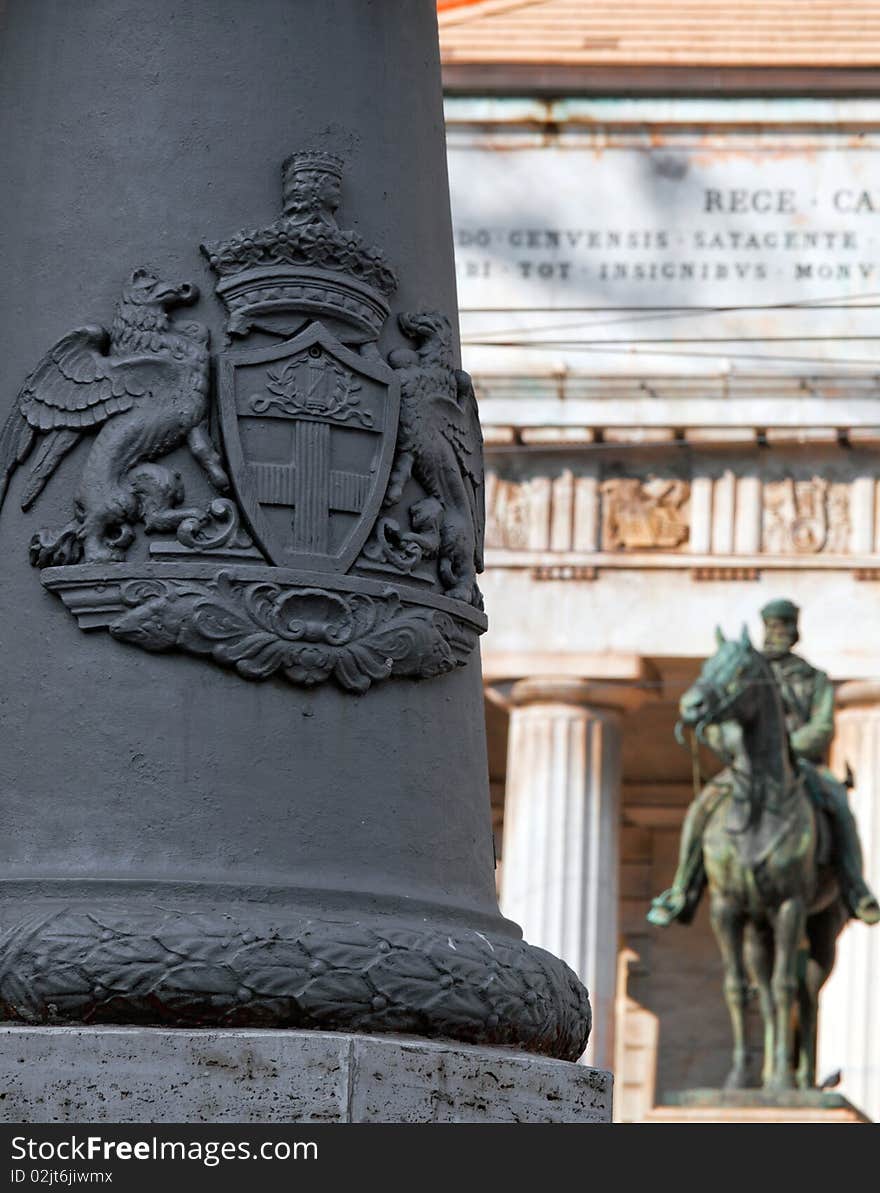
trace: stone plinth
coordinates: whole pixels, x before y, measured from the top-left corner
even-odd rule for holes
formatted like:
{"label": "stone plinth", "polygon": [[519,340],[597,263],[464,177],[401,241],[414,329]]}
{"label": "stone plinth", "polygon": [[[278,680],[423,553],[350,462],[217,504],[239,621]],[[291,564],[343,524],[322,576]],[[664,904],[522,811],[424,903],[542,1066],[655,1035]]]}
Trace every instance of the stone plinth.
{"label": "stone plinth", "polygon": [[869,1119],[840,1094],[823,1090],[793,1091],[780,1094],[766,1093],[760,1090],[746,1090],[734,1091],[705,1089],[667,1095],[666,1103],[654,1107],[643,1120],[649,1123],[783,1123],[787,1124],[824,1123],[870,1123]]}
{"label": "stone plinth", "polygon": [[0,1121],[27,1123],[48,1122],[429,1123],[500,1122],[603,1123],[611,1121],[611,1074],[583,1066],[531,1056],[513,1050],[475,1047],[396,1036],[382,1037],[331,1032],[236,1030],[184,1030],[140,1028],[7,1027],[0,1029]]}

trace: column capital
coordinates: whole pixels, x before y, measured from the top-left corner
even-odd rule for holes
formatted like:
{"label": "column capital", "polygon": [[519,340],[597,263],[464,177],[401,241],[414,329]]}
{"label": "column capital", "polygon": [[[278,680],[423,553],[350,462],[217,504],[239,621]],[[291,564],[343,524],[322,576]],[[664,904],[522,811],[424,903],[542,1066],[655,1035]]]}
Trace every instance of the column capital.
{"label": "column capital", "polygon": [[856,707],[867,707],[880,706],[880,678],[874,679],[863,679],[847,681],[836,689],[835,702],[838,710]]}
{"label": "column capital", "polygon": [[565,705],[625,712],[639,707],[655,694],[641,681],[620,680],[567,675],[535,675],[517,680],[510,687],[506,698],[510,708],[519,708],[542,704]]}

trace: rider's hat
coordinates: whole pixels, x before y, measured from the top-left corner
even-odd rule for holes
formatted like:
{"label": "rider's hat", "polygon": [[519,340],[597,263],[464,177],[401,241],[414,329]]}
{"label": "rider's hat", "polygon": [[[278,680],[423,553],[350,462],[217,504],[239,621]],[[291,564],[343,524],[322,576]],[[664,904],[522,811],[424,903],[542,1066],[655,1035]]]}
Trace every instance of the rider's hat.
{"label": "rider's hat", "polygon": [[793,602],[787,599],[778,599],[770,602],[761,609],[761,617],[765,622],[770,619],[788,620],[797,622],[800,610]]}

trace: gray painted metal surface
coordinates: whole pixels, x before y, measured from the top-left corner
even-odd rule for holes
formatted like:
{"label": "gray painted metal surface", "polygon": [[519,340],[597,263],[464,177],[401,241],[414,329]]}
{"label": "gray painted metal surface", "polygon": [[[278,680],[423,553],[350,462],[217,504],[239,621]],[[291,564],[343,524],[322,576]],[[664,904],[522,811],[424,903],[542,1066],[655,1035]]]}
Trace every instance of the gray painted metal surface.
{"label": "gray painted metal surface", "polygon": [[[1,793],[6,841],[0,885],[0,994],[5,1016],[34,1023],[95,1022],[399,1031],[521,1046],[572,1059],[583,1049],[590,1020],[586,993],[563,963],[527,945],[497,911],[476,632],[485,625],[473,574],[481,565],[481,464],[473,392],[455,357],[455,296],[434,7],[428,0],[267,0],[246,2],[99,0],[86,6],[15,0],[6,6],[0,46],[0,135],[7,169],[0,183],[0,251],[5,267],[2,467],[10,482],[0,521]],[[259,438],[251,460],[218,459],[215,358],[285,342],[276,371],[236,398]],[[369,559],[342,557],[365,536],[326,521],[377,515]],[[229,497],[228,470],[252,468],[252,518]],[[360,410],[392,445],[377,453],[370,428],[346,429]],[[277,519],[262,554],[257,516]],[[188,312],[169,311],[169,277]],[[401,418],[390,403],[400,384]]]}

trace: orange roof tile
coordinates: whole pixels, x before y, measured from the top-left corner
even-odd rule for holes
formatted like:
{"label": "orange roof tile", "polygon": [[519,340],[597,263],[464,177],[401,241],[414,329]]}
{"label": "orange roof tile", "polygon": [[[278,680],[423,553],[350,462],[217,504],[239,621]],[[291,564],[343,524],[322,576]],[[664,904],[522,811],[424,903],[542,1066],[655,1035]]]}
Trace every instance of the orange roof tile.
{"label": "orange roof tile", "polygon": [[445,64],[501,64],[585,66],[744,67],[872,67],[880,65],[880,3],[876,0],[469,0],[440,0],[439,22],[442,59]]}

